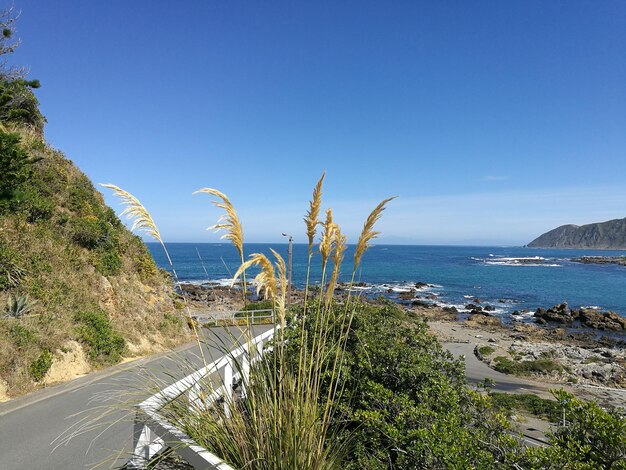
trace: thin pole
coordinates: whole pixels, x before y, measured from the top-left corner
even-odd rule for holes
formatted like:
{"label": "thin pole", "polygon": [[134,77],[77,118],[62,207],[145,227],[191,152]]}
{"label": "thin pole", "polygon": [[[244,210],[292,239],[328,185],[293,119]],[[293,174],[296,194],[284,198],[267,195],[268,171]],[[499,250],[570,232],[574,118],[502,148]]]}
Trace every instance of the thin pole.
{"label": "thin pole", "polygon": [[292,278],[292,244],[293,238],[290,234],[289,238],[288,255],[288,270],[289,274],[288,279],[288,307],[290,307],[291,303]]}

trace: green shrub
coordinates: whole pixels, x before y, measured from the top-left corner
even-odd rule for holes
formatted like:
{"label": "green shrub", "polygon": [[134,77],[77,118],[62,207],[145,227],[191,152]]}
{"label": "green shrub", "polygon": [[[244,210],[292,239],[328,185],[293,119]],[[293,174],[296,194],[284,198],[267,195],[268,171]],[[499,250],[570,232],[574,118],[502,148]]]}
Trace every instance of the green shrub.
{"label": "green shrub", "polygon": [[92,250],[99,248],[106,250],[112,249],[116,244],[115,236],[109,224],[93,216],[76,218],[72,221],[71,232],[71,238],[73,242],[82,247]]}
{"label": "green shrub", "polygon": [[89,311],[78,313],[75,318],[79,325],[77,328],[77,335],[80,341],[84,343],[87,347],[87,353],[89,358],[93,363],[100,364],[111,364],[119,362],[125,349],[125,342],[122,336],[113,329],[106,313],[102,311]]}
{"label": "green shrub", "polygon": [[[467,389],[463,362],[454,359],[429,332],[425,322],[409,317],[395,305],[374,306],[359,304],[349,333],[342,379],[341,413],[335,419],[346,426],[345,433],[351,437],[353,447],[345,462],[346,469],[481,468],[494,468],[494,462],[515,458],[520,449],[514,439],[505,433],[507,424],[498,417],[489,399]],[[288,331],[289,356],[298,362],[301,334],[298,326]],[[311,307],[304,326],[312,339],[316,324],[315,307]],[[317,347],[308,341],[307,348]],[[340,329],[338,324],[333,330],[337,333]],[[321,395],[326,396],[327,390],[322,389]]]}
{"label": "green shrub", "polygon": [[559,372],[563,370],[563,367],[557,362],[551,359],[536,359],[538,360],[523,361],[520,363],[523,367],[523,371],[527,373],[544,373]]}
{"label": "green shrub", "polygon": [[494,359],[494,366],[495,370],[502,373],[509,374],[517,373],[519,370],[517,363],[508,358],[504,356],[499,356]]}
{"label": "green shrub", "polygon": [[158,270],[155,262],[151,255],[147,251],[143,251],[141,254],[136,255],[132,258],[135,269],[143,280],[146,280],[152,278],[157,274]]}
{"label": "green shrub", "polygon": [[52,198],[42,195],[39,191],[30,186],[26,190],[16,192],[14,198],[16,203],[15,210],[25,214],[28,222],[33,223],[44,220],[50,219],[54,213],[56,205]]}
{"label": "green shrub", "polygon": [[31,363],[29,368],[31,376],[36,382],[40,382],[51,367],[53,357],[50,351],[46,349],[41,354],[36,360]]}
{"label": "green shrub", "polygon": [[23,79],[8,80],[4,78],[0,80],[0,122],[12,122],[30,125],[38,131],[42,133],[44,127],[45,119],[38,109],[39,103],[32,90],[40,87],[39,81],[35,80],[28,81]]}
{"label": "green shrub", "polygon": [[9,335],[10,337],[18,348],[24,348],[28,346],[36,343],[36,335],[33,331],[26,327],[17,323],[12,325],[9,330]]}
{"label": "green shrub", "polygon": [[516,394],[497,392],[491,392],[490,395],[495,405],[509,414],[515,410],[526,411],[536,416],[550,420],[552,422],[557,422],[560,418],[562,409],[558,402],[554,400],[546,399],[530,394]]}
{"label": "green shrub", "polygon": [[11,249],[4,243],[0,240],[0,290],[5,290],[18,287],[26,275],[26,271],[21,266],[21,259],[18,253]]}
{"label": "green shrub", "polygon": [[551,436],[551,446],[540,449],[529,449],[528,454],[528,460],[524,468],[548,469],[553,470],[560,469],[626,469],[626,418],[612,411],[603,410],[596,403],[582,401],[561,390],[553,393],[559,404],[563,407],[565,412],[566,426],[559,426]]}
{"label": "green shrub", "polygon": [[98,201],[96,198],[96,191],[91,182],[86,178],[80,178],[72,182],[74,183],[69,190],[67,205],[69,209],[83,216],[94,215],[94,210],[98,205]]}
{"label": "green shrub", "polygon": [[96,268],[99,272],[105,276],[110,276],[119,274],[122,265],[122,261],[118,255],[115,251],[107,251],[99,256],[98,260],[96,264]]}
{"label": "green shrub", "polygon": [[160,322],[158,327],[162,332],[178,331],[182,329],[183,323],[182,319],[179,316],[167,313],[165,313],[162,320]]}
{"label": "green shrub", "polygon": [[562,371],[563,367],[557,362],[551,359],[541,359],[525,361],[515,361],[503,356],[499,356],[494,359],[494,368],[501,373],[519,375],[527,375],[535,373],[549,373]]}
{"label": "green shrub", "polygon": [[483,356],[488,356],[494,352],[496,350],[492,347],[487,345],[486,346],[482,346],[478,348],[478,352]]}
{"label": "green shrub", "polygon": [[0,167],[3,171],[0,171],[0,199],[11,199],[15,190],[28,180],[32,174],[32,164],[34,160],[30,158],[28,154],[19,147],[20,137],[18,134],[8,133],[0,131]]}

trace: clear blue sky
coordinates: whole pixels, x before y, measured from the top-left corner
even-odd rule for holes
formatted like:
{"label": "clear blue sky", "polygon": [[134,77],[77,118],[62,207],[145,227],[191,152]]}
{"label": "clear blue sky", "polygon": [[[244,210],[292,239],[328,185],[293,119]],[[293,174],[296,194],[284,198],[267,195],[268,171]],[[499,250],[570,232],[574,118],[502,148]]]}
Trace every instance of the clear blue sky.
{"label": "clear blue sky", "polygon": [[[203,230],[219,217],[206,198],[190,194],[202,186],[216,187],[229,195],[241,214],[247,241],[278,241],[283,230],[294,233],[296,241],[305,241],[302,219],[316,178],[326,169],[325,206],[331,206],[353,242],[367,213],[382,197],[397,195],[380,225],[386,243],[525,244],[544,231],[565,223],[585,223],[626,217],[626,1],[374,2],[370,1],[262,2],[222,1],[50,1],[14,0],[22,15],[17,28],[23,44],[10,61],[28,66],[43,85],[37,93],[48,122],[46,136],[96,182],[112,182],[134,193],[151,210],[167,241],[216,241],[217,236]],[[116,201],[107,194],[107,201],[117,209]]]}

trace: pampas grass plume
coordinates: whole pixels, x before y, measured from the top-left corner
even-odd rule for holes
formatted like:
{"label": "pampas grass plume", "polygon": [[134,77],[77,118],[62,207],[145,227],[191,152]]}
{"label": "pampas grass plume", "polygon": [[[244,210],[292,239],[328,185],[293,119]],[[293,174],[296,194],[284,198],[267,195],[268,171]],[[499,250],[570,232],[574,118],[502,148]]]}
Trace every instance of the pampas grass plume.
{"label": "pampas grass plume", "polygon": [[212,201],[213,205],[224,210],[225,212],[218,221],[218,223],[208,228],[216,231],[223,230],[227,232],[220,238],[230,240],[237,250],[243,259],[243,232],[240,220],[232,204],[226,195],[216,189],[208,188],[201,188],[192,194],[205,193],[214,196],[222,200],[222,202]]}
{"label": "pampas grass plume", "polygon": [[374,225],[381,217],[387,203],[398,197],[396,196],[385,199],[379,203],[369,215],[365,222],[355,250],[354,259],[354,265],[353,272],[356,271],[360,263],[362,257],[366,250],[370,247],[369,242],[378,236],[380,232],[374,231]]}
{"label": "pampas grass plume", "polygon": [[159,231],[151,216],[138,199],[128,192],[112,184],[102,184],[101,182],[100,186],[110,189],[120,198],[123,205],[127,206],[120,215],[120,217],[126,216],[128,219],[134,221],[130,231],[141,230],[162,244],[163,242]]}
{"label": "pampas grass plume", "polygon": [[321,207],[322,187],[325,176],[325,172],[324,172],[315,186],[309,208],[304,219],[308,241],[309,253],[311,252],[316,231],[319,222],[318,219]]}

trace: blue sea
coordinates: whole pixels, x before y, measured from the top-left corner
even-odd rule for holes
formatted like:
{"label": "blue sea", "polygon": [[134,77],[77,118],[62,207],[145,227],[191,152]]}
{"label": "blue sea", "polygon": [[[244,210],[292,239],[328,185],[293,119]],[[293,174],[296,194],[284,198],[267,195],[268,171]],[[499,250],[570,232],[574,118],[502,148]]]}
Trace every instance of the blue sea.
{"label": "blue sea", "polygon": [[[523,247],[408,246],[394,245],[375,245],[365,253],[354,280],[368,284],[362,290],[365,295],[394,297],[421,282],[431,284],[415,293],[425,301],[438,304],[456,306],[460,311],[475,298],[496,308],[495,314],[507,319],[514,310],[529,310],[528,319],[537,307],[546,308],[565,301],[572,307],[591,307],[614,311],[626,317],[626,267],[614,265],[597,265],[572,262],[571,258],[585,255],[596,256],[608,256],[625,255],[624,251],[534,249]],[[212,285],[230,285],[229,279],[239,266],[238,253],[231,244],[185,243],[168,243],[167,247],[181,281]],[[293,244],[293,281],[295,286],[303,286],[306,278],[307,244]],[[244,253],[262,252],[269,255],[272,247],[287,260],[287,244],[246,244]],[[341,281],[349,281],[352,270],[354,246],[349,246],[346,252]],[[169,270],[164,253],[159,244],[147,243],[159,266]],[[319,282],[321,272],[319,254],[314,259],[311,277],[312,282]]]}

